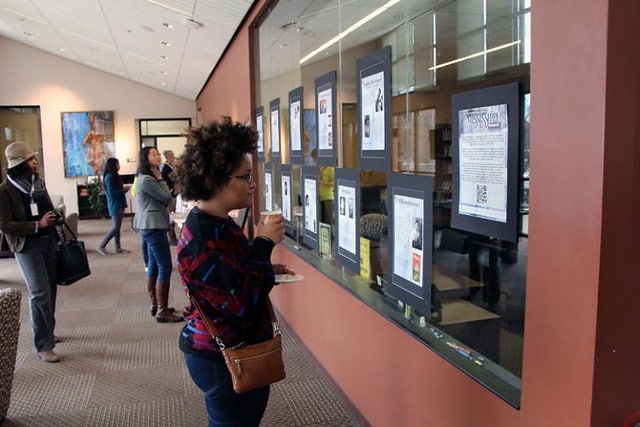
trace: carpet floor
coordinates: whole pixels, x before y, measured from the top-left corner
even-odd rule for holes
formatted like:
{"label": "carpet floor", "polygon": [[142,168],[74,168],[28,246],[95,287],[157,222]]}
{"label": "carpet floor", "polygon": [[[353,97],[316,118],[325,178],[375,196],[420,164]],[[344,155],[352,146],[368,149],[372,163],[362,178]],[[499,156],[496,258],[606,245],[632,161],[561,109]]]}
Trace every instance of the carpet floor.
{"label": "carpet floor", "polygon": [[[63,339],[54,349],[63,359],[60,363],[49,364],[39,361],[33,350],[28,304],[28,293],[14,258],[0,258],[0,288],[14,287],[22,291],[21,326],[11,402],[3,427],[40,426],[206,426],[207,420],[202,394],[194,385],[185,367],[182,354],[177,345],[178,334],[183,324],[158,324],[150,315],[139,235],[130,231],[122,231],[122,245],[132,253],[101,256],[94,249],[111,224],[109,220],[81,220],[79,224],[79,237],[85,242],[93,275],[69,287],[58,287],[56,334]],[[357,426],[362,424],[325,377],[322,370],[287,325],[281,322],[287,379],[272,386],[269,404],[261,426]],[[174,268],[169,304],[181,309],[187,301]],[[130,219],[125,218],[123,230],[127,228]]]}

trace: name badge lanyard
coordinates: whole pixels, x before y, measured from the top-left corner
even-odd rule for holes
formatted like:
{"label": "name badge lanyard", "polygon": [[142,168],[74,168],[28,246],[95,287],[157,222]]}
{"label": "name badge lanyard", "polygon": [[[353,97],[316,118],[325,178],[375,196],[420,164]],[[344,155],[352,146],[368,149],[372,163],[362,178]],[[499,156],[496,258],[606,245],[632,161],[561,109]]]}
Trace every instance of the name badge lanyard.
{"label": "name badge lanyard", "polygon": [[34,185],[35,175],[31,175],[31,186],[30,191],[28,191],[9,176],[7,177],[10,182],[19,190],[30,197],[30,208],[32,216],[37,217],[39,213],[37,203],[35,203],[33,199]]}

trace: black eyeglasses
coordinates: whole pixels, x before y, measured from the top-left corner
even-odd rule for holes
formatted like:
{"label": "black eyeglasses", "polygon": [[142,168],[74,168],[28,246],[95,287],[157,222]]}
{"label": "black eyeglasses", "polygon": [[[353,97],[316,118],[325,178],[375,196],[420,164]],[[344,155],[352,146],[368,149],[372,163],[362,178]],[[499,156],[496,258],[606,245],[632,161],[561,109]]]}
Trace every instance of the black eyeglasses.
{"label": "black eyeglasses", "polygon": [[248,172],[248,173],[241,175],[230,175],[229,177],[233,178],[242,179],[246,181],[247,183],[251,183],[253,180],[253,176],[252,172]]}

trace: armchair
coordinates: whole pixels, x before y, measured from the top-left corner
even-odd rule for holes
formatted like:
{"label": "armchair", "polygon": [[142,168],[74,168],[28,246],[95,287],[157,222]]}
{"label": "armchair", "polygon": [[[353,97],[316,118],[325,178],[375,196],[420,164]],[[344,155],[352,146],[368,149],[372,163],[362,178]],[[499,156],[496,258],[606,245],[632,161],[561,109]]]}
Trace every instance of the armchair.
{"label": "armchair", "polygon": [[19,329],[20,325],[19,320],[20,313],[21,293],[18,289],[11,288],[0,290],[0,424],[4,419],[8,411],[10,400],[16,359]]}

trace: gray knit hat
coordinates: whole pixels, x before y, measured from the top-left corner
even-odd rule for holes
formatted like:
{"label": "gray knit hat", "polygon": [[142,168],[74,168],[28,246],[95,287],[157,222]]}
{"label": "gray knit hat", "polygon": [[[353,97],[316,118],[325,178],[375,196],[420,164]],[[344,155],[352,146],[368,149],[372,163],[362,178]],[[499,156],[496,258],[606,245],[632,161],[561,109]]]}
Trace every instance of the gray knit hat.
{"label": "gray knit hat", "polygon": [[16,141],[7,146],[5,150],[5,155],[7,159],[9,169],[19,165],[24,162],[28,160],[38,154],[31,149],[25,142],[20,141]]}

